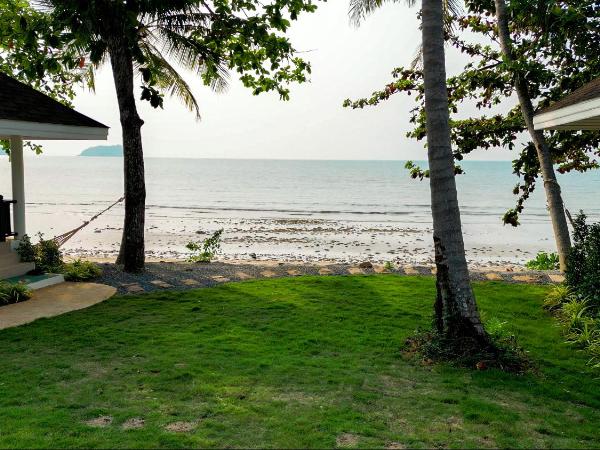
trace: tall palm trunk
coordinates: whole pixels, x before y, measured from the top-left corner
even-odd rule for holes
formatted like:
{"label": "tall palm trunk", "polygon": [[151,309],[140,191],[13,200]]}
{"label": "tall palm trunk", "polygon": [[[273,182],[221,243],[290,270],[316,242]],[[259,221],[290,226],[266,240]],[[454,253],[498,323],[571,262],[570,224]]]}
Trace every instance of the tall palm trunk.
{"label": "tall palm trunk", "polygon": [[132,58],[127,45],[118,35],[109,38],[109,51],[119,108],[123,139],[125,212],[123,233],[119,256],[117,262],[124,265],[124,270],[128,272],[138,272],[144,267],[145,255],[144,233],[145,225],[145,201],[146,197],[143,152],[141,134],[141,127],[143,123],[137,111],[134,93],[134,78]]}
{"label": "tall palm trunk", "polygon": [[[556,243],[560,261],[561,271],[565,271],[568,254],[571,247],[571,241],[560,186],[557,181],[553,166],[552,156],[542,131],[535,130],[533,122],[534,111],[527,84],[518,72],[514,72],[514,82],[518,97],[523,118],[536,149],[541,171]],[[512,48],[512,41],[509,30],[505,0],[495,0],[496,12],[498,27],[498,34],[503,54],[508,62],[514,62],[514,56]]]}
{"label": "tall palm trunk", "polygon": [[448,98],[446,80],[444,38],[444,0],[422,0],[423,65],[425,89],[425,104],[430,181],[437,277],[436,324],[439,332],[449,338],[471,337],[482,343],[488,343],[488,337],[482,325],[470,281],[464,248],[454,169],[454,162],[451,145]]}

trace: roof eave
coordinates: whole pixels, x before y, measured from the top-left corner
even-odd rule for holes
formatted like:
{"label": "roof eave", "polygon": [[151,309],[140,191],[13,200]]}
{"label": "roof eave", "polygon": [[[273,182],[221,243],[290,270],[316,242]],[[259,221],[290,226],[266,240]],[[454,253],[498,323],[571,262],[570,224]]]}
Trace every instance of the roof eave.
{"label": "roof eave", "polygon": [[67,125],[9,120],[0,120],[0,138],[4,139],[17,136],[27,140],[107,140],[109,128],[104,126],[94,127]]}
{"label": "roof eave", "polygon": [[542,112],[534,116],[534,126],[536,130],[600,130],[600,98],[588,100],[547,112]]}

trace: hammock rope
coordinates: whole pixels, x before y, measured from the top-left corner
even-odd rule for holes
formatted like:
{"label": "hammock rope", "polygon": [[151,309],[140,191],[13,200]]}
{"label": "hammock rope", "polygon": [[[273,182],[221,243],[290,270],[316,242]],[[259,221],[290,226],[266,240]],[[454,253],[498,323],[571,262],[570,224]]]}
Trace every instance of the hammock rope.
{"label": "hammock rope", "polygon": [[66,233],[60,235],[53,238],[53,241],[60,247],[64,245],[67,242],[80,231],[89,225],[89,224],[97,219],[115,206],[123,201],[125,197],[123,196],[109,206],[92,217],[87,221],[83,222],[83,224],[76,228]]}

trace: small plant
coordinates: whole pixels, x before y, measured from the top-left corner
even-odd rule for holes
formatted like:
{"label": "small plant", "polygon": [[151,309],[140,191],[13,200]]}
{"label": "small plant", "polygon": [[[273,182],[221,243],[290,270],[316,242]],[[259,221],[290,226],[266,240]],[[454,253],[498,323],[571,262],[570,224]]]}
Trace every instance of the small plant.
{"label": "small plant", "polygon": [[580,348],[587,349],[600,344],[600,329],[598,320],[588,318],[584,320],[581,327],[567,334],[567,342]]}
{"label": "small plant", "polygon": [[386,263],[385,261],[384,267],[383,265],[384,270],[389,271],[394,271],[395,269],[395,267],[393,263],[389,261],[387,261]]}
{"label": "small plant", "polygon": [[63,265],[62,256],[58,244],[53,240],[44,240],[42,233],[39,233],[40,240],[36,247],[37,251],[36,262],[36,268],[45,273],[60,272]]}
{"label": "small plant", "polygon": [[533,260],[528,261],[525,265],[528,269],[535,270],[558,270],[560,267],[559,261],[559,257],[557,253],[548,253],[541,251],[536,256]]}
{"label": "small plant", "polygon": [[4,305],[21,302],[29,299],[31,296],[30,290],[28,289],[26,285],[18,283],[12,283],[0,281],[0,305]]}
{"label": "small plant", "polygon": [[62,257],[58,244],[53,240],[45,240],[42,233],[38,233],[39,241],[37,244],[33,244],[28,236],[24,235],[17,250],[22,262],[35,262],[35,273],[44,273],[61,272],[63,264]]}
{"label": "small plant", "polygon": [[221,237],[224,230],[220,229],[216,231],[209,237],[202,241],[202,243],[189,242],[186,246],[187,249],[194,253],[189,259],[190,262],[205,263],[211,262],[215,255],[220,252],[221,244]]}
{"label": "small plant", "polygon": [[403,350],[404,357],[419,357],[424,364],[429,365],[437,363],[449,363],[459,366],[480,370],[485,370],[494,368],[513,373],[524,373],[535,369],[526,352],[518,345],[516,337],[512,332],[508,330],[506,322],[501,322],[495,318],[486,323],[486,328],[490,335],[490,343],[484,348],[472,338],[445,338],[436,332],[418,330],[406,340]]}
{"label": "small plant", "polygon": [[553,311],[561,307],[564,303],[573,298],[574,294],[571,288],[565,285],[555,285],[550,291],[547,295],[545,299],[543,304],[544,308],[548,310]]}
{"label": "small plant", "polygon": [[36,251],[35,247],[31,241],[30,237],[28,235],[25,235],[20,239],[20,243],[16,250],[16,251],[20,258],[22,262],[32,263],[35,262],[36,255]]}
{"label": "small plant", "polygon": [[489,335],[493,341],[503,341],[508,340],[514,338],[514,333],[511,332],[508,327],[508,323],[505,321],[501,321],[496,318],[492,318],[485,322],[485,327]]}
{"label": "small plant", "polygon": [[568,332],[581,328],[586,320],[586,313],[589,309],[589,305],[587,299],[579,299],[574,297],[563,304],[559,314],[559,319],[563,324]]}
{"label": "small plant", "polygon": [[79,259],[71,263],[64,264],[62,268],[62,272],[66,281],[72,281],[76,282],[81,281],[88,281],[99,277],[102,273],[102,269],[95,263]]}

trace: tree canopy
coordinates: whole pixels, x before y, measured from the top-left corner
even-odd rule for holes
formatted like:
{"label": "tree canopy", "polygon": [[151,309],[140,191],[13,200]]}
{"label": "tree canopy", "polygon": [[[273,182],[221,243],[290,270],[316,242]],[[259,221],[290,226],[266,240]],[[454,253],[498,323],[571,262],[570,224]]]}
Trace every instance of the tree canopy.
{"label": "tree canopy", "polygon": [[[142,100],[148,100],[154,108],[162,106],[164,92],[180,97],[186,105],[199,116],[199,108],[189,88],[172,64],[191,71],[200,77],[204,84],[221,91],[227,84],[229,72],[236,71],[242,83],[256,94],[275,90],[283,100],[289,98],[288,82],[304,82],[310,72],[310,65],[297,56],[285,33],[301,12],[313,12],[317,6],[310,0],[279,0],[263,4],[255,0],[215,0],[211,2],[182,0],[163,1],[153,0],[133,0],[125,2],[104,1],[51,0],[46,2],[52,8],[54,20],[63,25],[72,45],[88,56],[93,65],[101,64],[106,58],[110,33],[121,33],[127,40],[142,82]],[[122,18],[117,28],[113,31],[102,18]]]}
{"label": "tree canopy", "polygon": [[[512,97],[514,93],[512,79],[515,69],[523,76],[529,86],[531,97],[538,108],[543,108],[586,83],[600,76],[600,62],[597,57],[597,49],[600,44],[600,2],[593,0],[539,1],[513,0],[508,4],[516,61],[513,66],[504,59],[499,48],[496,28],[494,2],[489,0],[466,0],[466,13],[453,16],[454,31],[446,35],[446,42],[468,58],[461,73],[448,79],[454,156],[457,161],[474,151],[501,147],[520,152],[513,162],[514,172],[520,179],[513,192],[518,196],[516,206],[505,214],[504,221],[515,226],[528,198],[535,188],[539,172],[539,164],[533,143],[525,133],[526,127],[518,106]],[[598,167],[597,158],[600,154],[600,132],[549,131],[546,136],[559,172],[584,171]],[[360,108],[375,105],[401,92],[414,96],[416,103],[409,119],[414,126],[407,136],[420,140],[426,138],[422,71],[414,68],[401,67],[392,71],[393,81],[367,98],[345,101],[345,107]],[[474,105],[482,114],[467,118],[464,110],[466,105]],[[413,177],[426,177],[427,172],[414,165],[409,164]]]}
{"label": "tree canopy", "polygon": [[[74,86],[85,78],[86,72],[78,55],[67,48],[63,30],[52,21],[48,14],[32,8],[28,0],[1,0],[0,17],[0,71],[7,74],[70,107],[75,94]],[[0,141],[0,147],[8,152],[9,148],[7,141]],[[39,145],[29,144],[31,148],[38,152],[42,150]]]}

